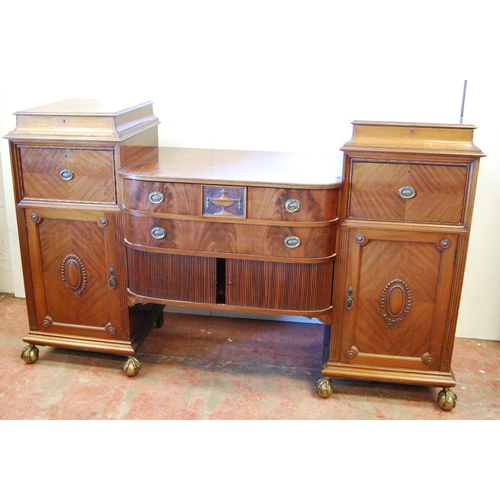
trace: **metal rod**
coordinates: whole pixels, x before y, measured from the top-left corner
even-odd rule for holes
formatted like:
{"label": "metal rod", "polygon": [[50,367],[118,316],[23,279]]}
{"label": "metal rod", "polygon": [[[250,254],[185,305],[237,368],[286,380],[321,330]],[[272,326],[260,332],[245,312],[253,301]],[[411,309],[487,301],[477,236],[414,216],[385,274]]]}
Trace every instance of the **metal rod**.
{"label": "metal rod", "polygon": [[464,83],[463,92],[461,109],[460,118],[460,124],[464,123],[463,122],[464,111],[466,94],[467,84],[467,80],[465,80]]}

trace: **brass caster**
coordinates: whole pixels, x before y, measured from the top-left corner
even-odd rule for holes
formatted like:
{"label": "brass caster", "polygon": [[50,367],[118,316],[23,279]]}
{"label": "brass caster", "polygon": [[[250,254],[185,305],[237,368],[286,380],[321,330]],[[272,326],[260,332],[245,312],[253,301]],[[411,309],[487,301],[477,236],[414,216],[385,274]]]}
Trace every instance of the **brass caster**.
{"label": "brass caster", "polygon": [[125,363],[123,367],[123,369],[128,377],[133,377],[137,375],[142,367],[141,363],[134,357],[130,356]]}
{"label": "brass caster", "polygon": [[439,392],[437,401],[439,405],[443,410],[447,411],[451,411],[456,406],[457,400],[457,396],[452,390],[448,388],[444,388]]}
{"label": "brass caster", "polygon": [[316,383],[316,388],[317,394],[321,397],[326,398],[330,397],[333,393],[333,386],[330,379],[327,377],[326,377],[319,379]]}
{"label": "brass caster", "polygon": [[39,353],[39,349],[34,345],[26,345],[22,352],[21,357],[27,364],[32,364],[36,362],[38,358]]}

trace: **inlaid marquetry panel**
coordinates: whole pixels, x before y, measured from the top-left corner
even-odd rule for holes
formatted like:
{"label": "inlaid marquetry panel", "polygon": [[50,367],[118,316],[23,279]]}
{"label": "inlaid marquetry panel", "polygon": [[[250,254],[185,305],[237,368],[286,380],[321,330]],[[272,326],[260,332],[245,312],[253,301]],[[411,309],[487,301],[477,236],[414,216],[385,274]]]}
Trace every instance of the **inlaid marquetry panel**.
{"label": "inlaid marquetry panel", "polygon": [[74,201],[94,203],[116,203],[116,196],[114,170],[114,153],[112,149],[87,149],[36,147],[20,147],[20,159],[23,176],[22,181],[22,197],[26,199],[62,201]]}
{"label": "inlaid marquetry panel", "polygon": [[353,159],[350,164],[349,173],[349,195],[347,211],[347,219],[414,222],[421,222],[437,224],[463,225],[470,164],[419,163],[413,162],[401,163],[359,160]]}
{"label": "inlaid marquetry panel", "polygon": [[333,261],[317,264],[297,264],[273,262],[261,262],[229,259],[227,263],[227,276],[226,301],[227,305],[253,307],[268,309],[278,309],[294,311],[307,311],[322,310],[331,307],[333,268]]}
{"label": "inlaid marquetry panel", "polygon": [[211,304],[216,304],[216,259],[202,257],[162,254],[145,252],[128,249],[129,289],[132,293],[142,296],[167,300],[193,302]]}

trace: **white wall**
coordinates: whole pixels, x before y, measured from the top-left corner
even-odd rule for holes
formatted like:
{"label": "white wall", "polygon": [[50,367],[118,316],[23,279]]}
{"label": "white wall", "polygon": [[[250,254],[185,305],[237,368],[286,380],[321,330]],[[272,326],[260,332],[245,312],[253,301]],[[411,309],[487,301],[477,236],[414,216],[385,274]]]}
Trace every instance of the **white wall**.
{"label": "white wall", "polygon": [[[327,1],[158,1],[146,0],[132,4],[120,1],[92,0],[77,4],[58,0],[11,2],[0,9],[0,39],[2,50],[0,89],[0,135],[14,128],[13,111],[67,98],[129,97],[133,101],[154,100],[156,114],[161,120],[159,145],[243,149],[336,151],[351,135],[351,120],[366,119],[459,123],[463,80],[469,79],[464,122],[477,125],[476,144],[488,154],[482,163],[465,284],[457,334],[466,337],[500,339],[500,269],[494,256],[499,237],[495,231],[500,215],[498,196],[500,186],[499,161],[498,88],[498,81],[492,81],[486,69],[496,62],[495,16],[484,9],[480,0],[471,5],[455,2]],[[3,139],[0,150],[5,194],[5,210],[0,196],[0,241],[8,230],[10,248],[0,248],[0,284],[19,295],[23,294],[7,144]]]}

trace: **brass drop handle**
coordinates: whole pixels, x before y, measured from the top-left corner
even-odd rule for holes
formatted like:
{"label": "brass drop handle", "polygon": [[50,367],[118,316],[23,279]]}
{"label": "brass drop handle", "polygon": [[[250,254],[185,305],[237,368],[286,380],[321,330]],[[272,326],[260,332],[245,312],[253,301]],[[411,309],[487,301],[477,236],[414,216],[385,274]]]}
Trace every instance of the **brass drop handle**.
{"label": "brass drop handle", "polygon": [[158,192],[151,192],[149,195],[149,199],[151,203],[155,204],[159,204],[163,202],[164,200],[164,196],[162,193]]}
{"label": "brass drop handle", "polygon": [[346,308],[349,310],[351,310],[353,306],[353,287],[349,287],[346,301]]}
{"label": "brass drop handle", "polygon": [[117,284],[114,272],[114,268],[111,267],[110,270],[110,277],[108,281],[108,285],[110,289],[115,289]]}
{"label": "brass drop handle", "polygon": [[293,213],[297,212],[302,208],[302,204],[300,200],[293,198],[289,198],[285,203],[285,208],[288,212]]}
{"label": "brass drop handle", "polygon": [[398,190],[398,194],[401,198],[405,199],[409,199],[413,198],[416,194],[416,189],[411,186],[403,186]]}
{"label": "brass drop handle", "polygon": [[160,227],[153,227],[151,231],[151,236],[156,239],[162,239],[166,237],[166,230]]}
{"label": "brass drop handle", "polygon": [[73,179],[74,178],[74,174],[71,170],[67,169],[62,169],[59,174],[62,180],[63,179],[65,181],[69,181]]}
{"label": "brass drop handle", "polygon": [[284,239],[284,245],[288,248],[292,249],[296,248],[300,246],[301,242],[300,238],[296,236],[289,236]]}

